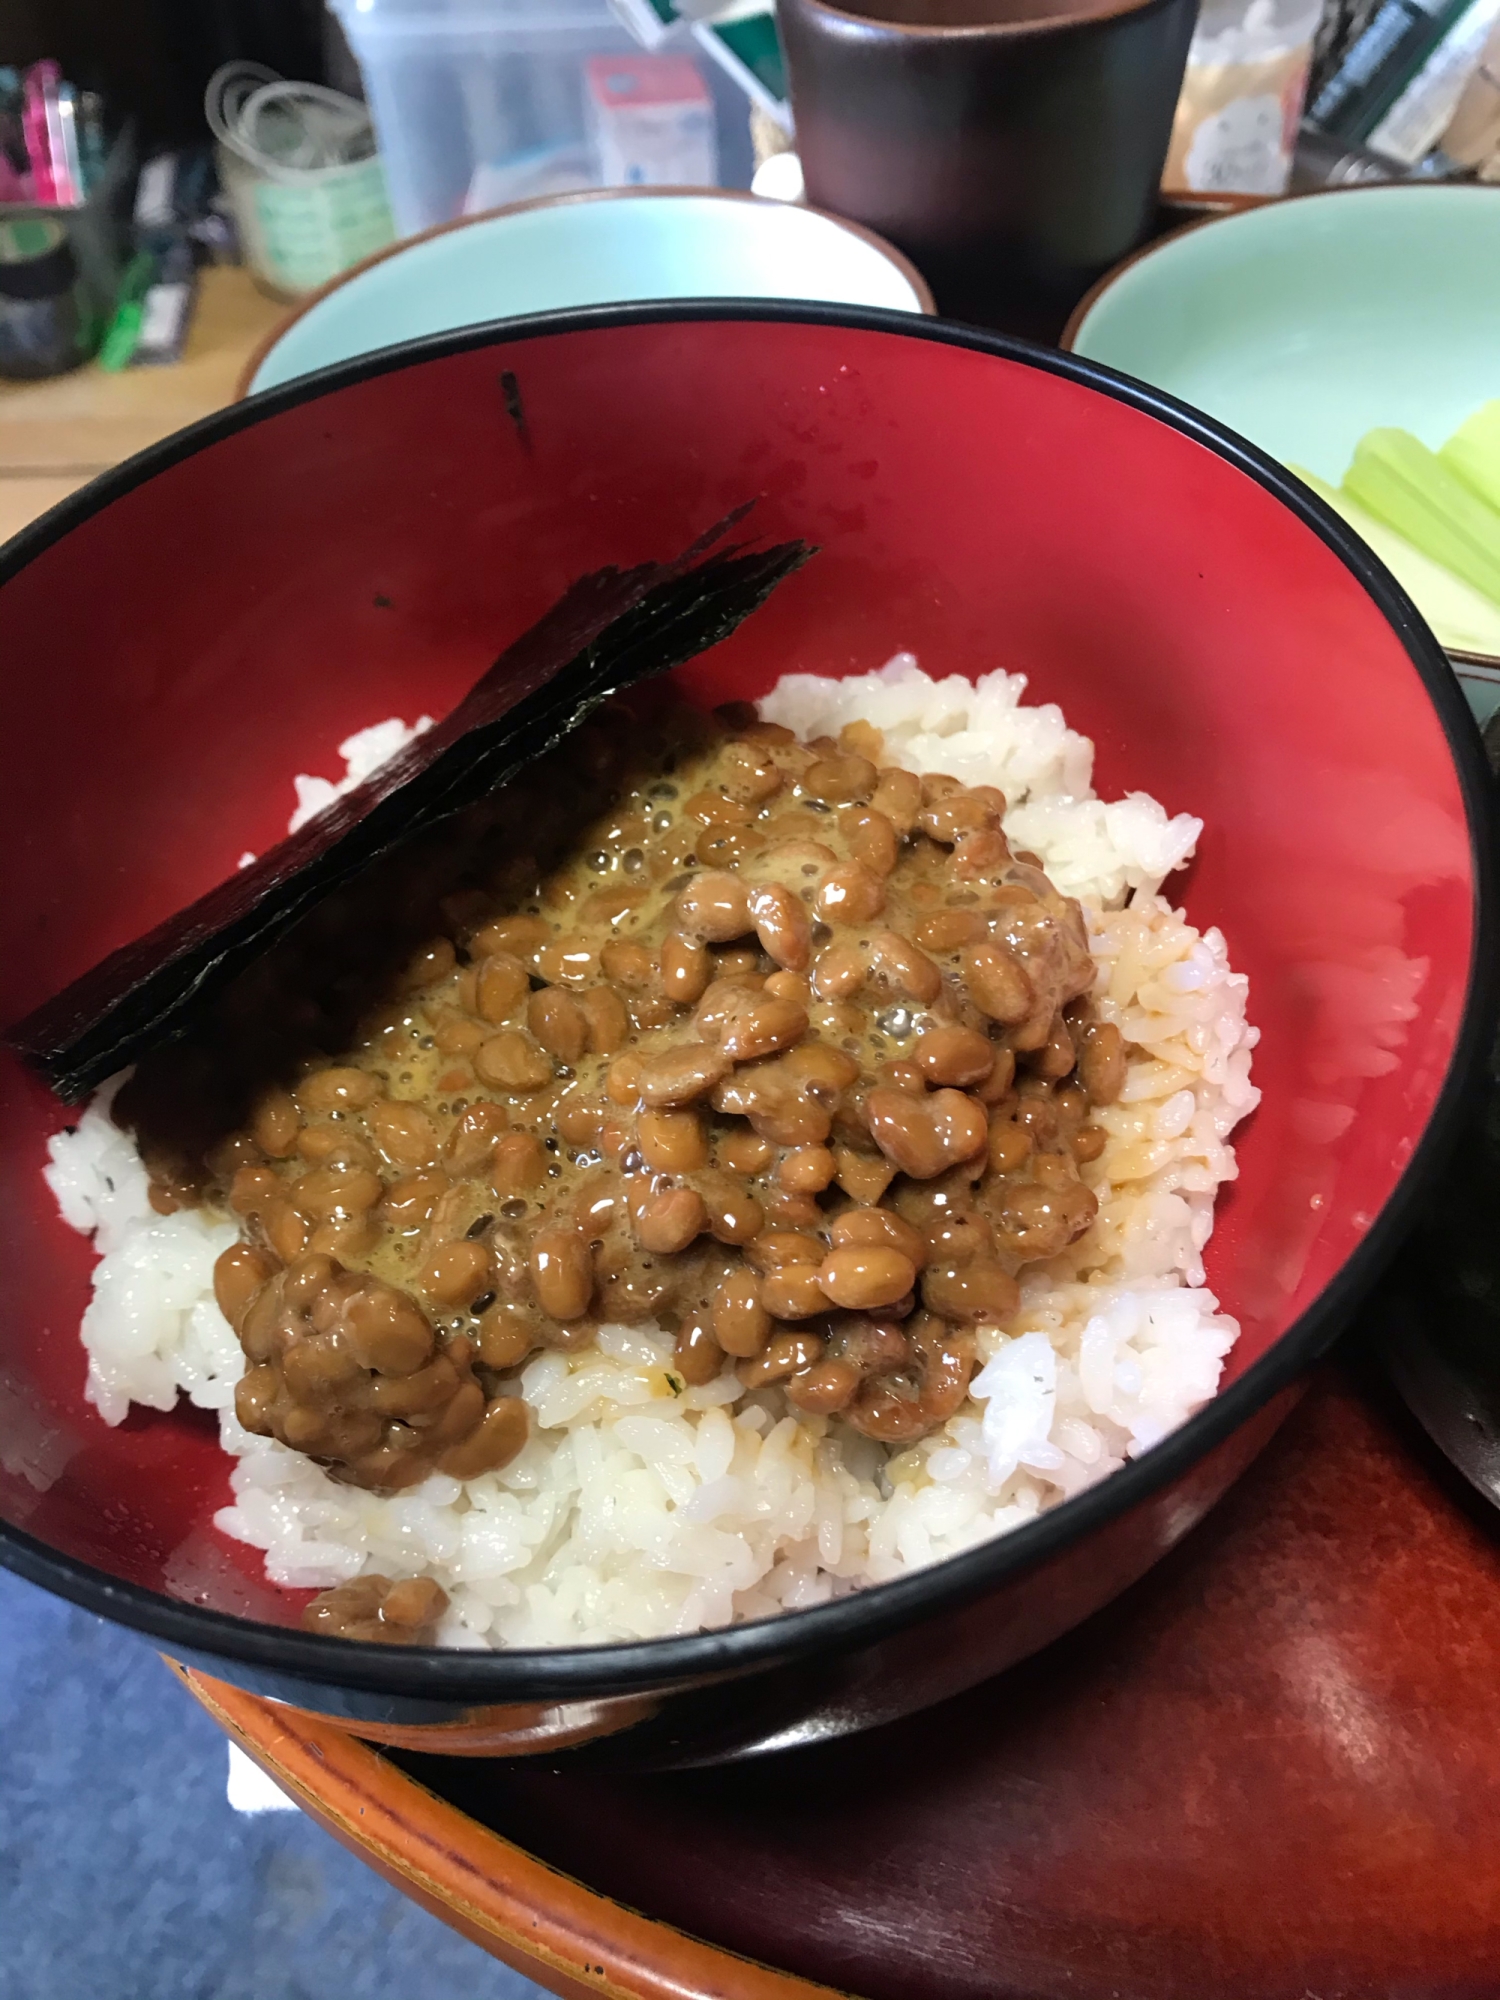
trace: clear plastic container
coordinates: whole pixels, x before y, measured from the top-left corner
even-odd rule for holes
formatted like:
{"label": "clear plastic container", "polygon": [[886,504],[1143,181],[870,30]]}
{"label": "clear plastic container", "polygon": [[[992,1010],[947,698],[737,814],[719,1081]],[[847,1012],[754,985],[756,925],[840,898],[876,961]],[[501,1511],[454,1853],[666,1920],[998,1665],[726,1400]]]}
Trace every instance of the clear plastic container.
{"label": "clear plastic container", "polygon": [[[365,79],[397,227],[404,234],[512,201],[606,184],[588,104],[585,66],[592,56],[641,56],[642,50],[604,0],[331,0]],[[670,154],[654,178],[672,178]]]}

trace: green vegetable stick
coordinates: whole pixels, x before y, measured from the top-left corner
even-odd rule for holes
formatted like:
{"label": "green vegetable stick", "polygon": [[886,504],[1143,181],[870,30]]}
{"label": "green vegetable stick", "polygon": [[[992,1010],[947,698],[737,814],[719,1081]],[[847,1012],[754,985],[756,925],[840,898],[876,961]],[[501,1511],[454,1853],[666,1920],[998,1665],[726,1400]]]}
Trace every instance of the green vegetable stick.
{"label": "green vegetable stick", "polygon": [[1293,464],[1288,467],[1355,530],[1403,586],[1445,649],[1500,656],[1500,607],[1427,555],[1340,490],[1334,488],[1303,467]]}
{"label": "green vegetable stick", "polygon": [[1456,477],[1492,507],[1500,508],[1500,400],[1492,400],[1471,415],[1439,451],[1438,457]]}
{"label": "green vegetable stick", "polygon": [[1397,428],[1374,429],[1359,441],[1342,490],[1434,559],[1500,604],[1500,514],[1477,496],[1413,435]]}

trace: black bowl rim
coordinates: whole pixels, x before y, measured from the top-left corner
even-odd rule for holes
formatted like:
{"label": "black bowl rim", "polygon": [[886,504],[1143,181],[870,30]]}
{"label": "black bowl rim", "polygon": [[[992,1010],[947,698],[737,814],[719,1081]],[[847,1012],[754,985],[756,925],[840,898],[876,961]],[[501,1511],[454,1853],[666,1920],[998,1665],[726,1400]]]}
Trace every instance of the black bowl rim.
{"label": "black bowl rim", "polygon": [[178,1650],[313,1685],[449,1703],[574,1699],[685,1685],[745,1673],[820,1652],[835,1654],[871,1644],[912,1623],[972,1601],[1082,1540],[1174,1480],[1250,1418],[1327,1348],[1393,1252],[1417,1202],[1442,1166],[1468,1080],[1483,1057],[1500,967],[1497,949],[1496,824],[1492,785],[1476,726],[1446,657],[1406,594],[1369,548],[1300,481],[1248,441],[1170,395],[1099,363],[971,326],[883,309],[791,302],[716,299],[584,308],[484,324],[426,337],[361,356],[229,406],[139,454],[60,503],[0,549],[0,586],[77,526],[138,485],[222,439],[335,389],[454,354],[552,336],[655,324],[760,321],[808,324],[964,348],[1068,379],[1139,411],[1195,441],[1269,491],[1331,548],[1374,601],[1405,647],[1441,722],[1465,806],[1475,898],[1473,939],[1464,1009],[1441,1091],[1408,1165],[1361,1241],[1317,1298],[1246,1373],[1141,1457],[1018,1529],[912,1574],[824,1604],[732,1627],[686,1636],[567,1648],[483,1651],[371,1646],[262,1623],[182,1602],[99,1571],[0,1521],[0,1564],[55,1593]]}

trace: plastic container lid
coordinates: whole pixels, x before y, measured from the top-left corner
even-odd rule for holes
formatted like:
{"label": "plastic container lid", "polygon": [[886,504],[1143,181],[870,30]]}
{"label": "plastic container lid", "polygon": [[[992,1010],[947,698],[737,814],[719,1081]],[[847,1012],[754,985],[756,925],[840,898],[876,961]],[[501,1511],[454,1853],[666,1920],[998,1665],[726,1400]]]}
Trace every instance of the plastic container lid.
{"label": "plastic container lid", "polygon": [[489,5],[450,6],[446,0],[327,0],[352,43],[389,38],[413,38],[429,41],[503,40],[530,36],[565,37],[607,28],[620,34],[623,25],[606,0],[559,0],[559,4],[539,4],[539,0],[493,0]]}

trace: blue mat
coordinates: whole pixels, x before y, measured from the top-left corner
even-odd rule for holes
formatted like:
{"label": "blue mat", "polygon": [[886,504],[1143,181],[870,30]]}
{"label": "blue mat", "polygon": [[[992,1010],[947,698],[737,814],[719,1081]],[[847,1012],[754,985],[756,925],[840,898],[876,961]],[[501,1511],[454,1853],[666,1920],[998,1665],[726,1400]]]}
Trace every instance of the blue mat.
{"label": "blue mat", "polygon": [[543,1990],[497,1963],[391,1889],[300,1813],[237,1814],[226,1801],[227,1741],[144,1642],[0,1572],[0,2000],[392,2000],[543,2000]]}

